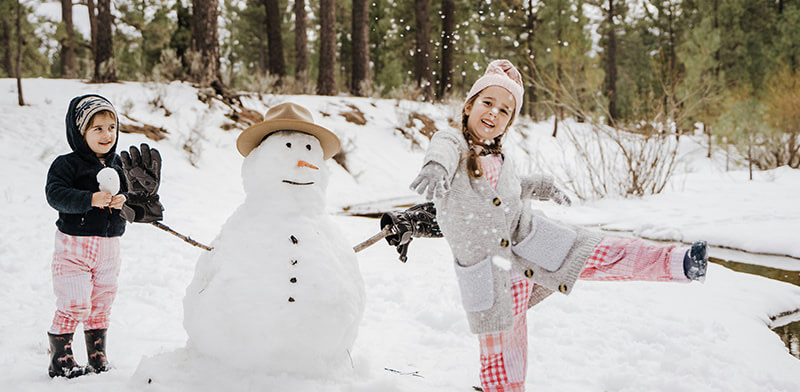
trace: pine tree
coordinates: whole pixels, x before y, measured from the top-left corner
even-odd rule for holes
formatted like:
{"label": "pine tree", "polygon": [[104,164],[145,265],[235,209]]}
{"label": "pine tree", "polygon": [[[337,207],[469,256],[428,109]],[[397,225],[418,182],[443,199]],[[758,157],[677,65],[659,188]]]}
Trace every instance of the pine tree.
{"label": "pine tree", "polygon": [[604,84],[604,94],[608,100],[608,123],[613,124],[618,117],[617,102],[618,95],[617,88],[617,46],[616,39],[617,35],[615,17],[619,11],[614,10],[615,0],[607,0],[607,9],[604,9],[605,20],[604,33],[604,53],[603,57],[604,69],[606,73]]}
{"label": "pine tree", "polygon": [[61,43],[61,56],[60,60],[61,64],[61,78],[74,78],[76,69],[75,54],[75,45],[74,28],[72,14],[72,0],[61,0],[62,17],[62,21],[64,28],[65,36]]}
{"label": "pine tree", "polygon": [[112,17],[110,8],[111,4],[110,0],[97,0],[96,33],[96,41],[94,59],[94,71],[93,82],[102,83],[113,82],[117,80],[114,58],[112,22]]}
{"label": "pine tree", "polygon": [[12,29],[15,23],[15,18],[10,17],[16,13],[15,6],[17,5],[8,0],[2,0],[0,3],[0,40],[6,44],[2,54],[2,69],[5,76],[11,77],[15,77],[16,75],[14,63],[15,59],[13,52],[14,47],[12,44],[14,40]]}
{"label": "pine tree", "polygon": [[[40,33],[39,26],[46,22],[34,14],[32,7],[16,0],[0,0],[0,40],[3,44],[3,49],[0,53],[0,75],[12,78],[20,77],[44,77],[49,76],[50,64],[41,49],[47,45]],[[20,61],[19,72],[17,72],[17,63],[18,57]],[[20,16],[18,21],[17,15],[18,11]],[[54,74],[59,73],[56,69]],[[18,38],[18,27],[20,33]]]}
{"label": "pine tree", "polygon": [[423,92],[423,98],[428,101],[434,99],[434,92],[433,85],[434,81],[430,42],[429,0],[415,0],[415,42],[416,48],[414,54],[415,63],[414,72],[417,85]]}
{"label": "pine tree", "polygon": [[177,1],[173,8],[177,17],[177,22],[175,28],[170,37],[169,43],[169,47],[175,50],[176,56],[180,59],[183,66],[183,73],[188,75],[189,67],[189,63],[186,54],[191,48],[191,35],[192,17],[189,8],[183,6],[181,1]]}
{"label": "pine tree", "polygon": [[286,76],[286,68],[283,50],[283,42],[281,32],[281,15],[278,0],[263,0],[264,7],[266,12],[266,16],[265,23],[267,34],[269,65],[269,73],[278,77],[278,83],[281,84],[281,80]]}
{"label": "pine tree", "polygon": [[17,0],[16,15],[16,32],[17,44],[16,63],[15,72],[17,84],[18,100],[18,105],[23,106],[25,105],[22,88],[21,77],[22,51],[23,44],[21,24],[22,16],[22,7],[21,0]]}
{"label": "pine tree", "polygon": [[352,5],[352,73],[350,90],[353,95],[362,96],[366,94],[371,88],[371,79],[369,65],[369,29],[370,25],[368,4],[368,0],[353,0]]}
{"label": "pine tree", "polygon": [[309,76],[308,47],[308,42],[306,28],[306,19],[305,0],[295,0],[294,8],[295,20],[295,29],[294,42],[295,54],[294,58],[295,62],[295,79],[301,86],[305,86],[308,82]]}
{"label": "pine tree", "polygon": [[218,4],[218,0],[193,0],[192,33],[191,47],[195,55],[190,66],[193,80],[203,86],[211,86],[213,82],[220,82],[219,71],[219,52],[217,26]]}
{"label": "pine tree", "polygon": [[317,94],[322,95],[336,95],[337,89],[335,76],[336,68],[336,45],[335,22],[335,4],[334,0],[320,0],[320,12],[319,17],[320,21],[319,52],[319,63],[317,87]]}
{"label": "pine tree", "polygon": [[442,23],[441,44],[441,52],[440,61],[441,65],[437,93],[437,99],[441,100],[452,91],[453,83],[454,54],[456,17],[455,12],[455,0],[442,0],[441,5],[441,19]]}

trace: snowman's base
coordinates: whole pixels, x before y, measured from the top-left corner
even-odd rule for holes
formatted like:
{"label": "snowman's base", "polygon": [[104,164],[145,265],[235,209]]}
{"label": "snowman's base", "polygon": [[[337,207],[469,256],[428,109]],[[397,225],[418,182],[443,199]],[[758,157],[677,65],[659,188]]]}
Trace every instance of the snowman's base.
{"label": "snowman's base", "polygon": [[190,348],[180,348],[174,351],[143,358],[131,379],[136,390],[165,391],[224,391],[253,390],[312,391],[338,391],[347,390],[356,385],[364,385],[364,374],[358,374],[354,368],[345,369],[338,373],[319,377],[284,373],[272,374],[258,364],[254,364],[253,368],[248,370],[238,369],[227,366],[219,360],[207,357]]}
{"label": "snowman's base", "polygon": [[255,365],[249,370],[235,369],[224,365],[221,361],[203,356],[191,348],[184,347],[173,351],[142,358],[131,380],[131,390],[139,391],[190,392],[225,391],[251,391],[345,392],[360,391],[402,392],[412,391],[427,392],[439,392],[441,387],[420,377],[397,377],[396,373],[388,372],[364,358],[353,358],[355,365],[336,374],[317,378],[288,374],[269,374],[267,370]]}

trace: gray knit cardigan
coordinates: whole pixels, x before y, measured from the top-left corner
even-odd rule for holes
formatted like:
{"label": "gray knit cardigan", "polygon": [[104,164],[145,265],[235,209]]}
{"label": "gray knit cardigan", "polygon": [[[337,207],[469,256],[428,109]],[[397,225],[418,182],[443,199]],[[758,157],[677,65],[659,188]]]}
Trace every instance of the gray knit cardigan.
{"label": "gray knit cardigan", "polygon": [[555,291],[569,294],[587,259],[601,237],[597,234],[548,219],[540,212],[532,209],[527,199],[548,200],[553,188],[552,178],[540,175],[520,178],[515,173],[511,160],[506,155],[495,190],[485,178],[474,179],[468,175],[466,165],[468,146],[461,132],[453,128],[437,132],[432,138],[425,156],[425,164],[437,163],[445,168],[451,188],[441,198],[434,199],[440,228],[452,251],[463,303],[472,333],[481,334],[507,330],[512,326],[511,269],[536,283],[528,307],[536,304]]}

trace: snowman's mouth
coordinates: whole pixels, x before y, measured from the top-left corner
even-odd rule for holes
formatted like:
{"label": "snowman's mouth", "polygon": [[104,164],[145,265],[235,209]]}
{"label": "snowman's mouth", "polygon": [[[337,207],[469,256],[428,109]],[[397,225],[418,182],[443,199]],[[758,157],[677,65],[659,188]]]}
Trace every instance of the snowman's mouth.
{"label": "snowman's mouth", "polygon": [[282,182],[294,185],[312,185],[315,183],[313,182],[306,182],[304,183],[287,180],[282,180]]}

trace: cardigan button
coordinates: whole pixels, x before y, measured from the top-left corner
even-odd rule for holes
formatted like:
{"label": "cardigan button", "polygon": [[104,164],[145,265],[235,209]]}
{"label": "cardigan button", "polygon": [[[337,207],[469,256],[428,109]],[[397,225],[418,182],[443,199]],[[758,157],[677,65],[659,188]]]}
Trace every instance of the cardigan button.
{"label": "cardigan button", "polygon": [[501,200],[499,198],[495,197],[493,200],[493,204],[496,206],[500,206],[501,204]]}
{"label": "cardigan button", "polygon": [[526,269],[524,272],[524,276],[528,278],[532,278],[534,274],[534,271],[531,269]]}
{"label": "cardigan button", "polygon": [[567,291],[567,285],[565,284],[560,284],[559,287],[559,291],[562,293],[566,293]]}
{"label": "cardigan button", "polygon": [[503,248],[504,248],[508,247],[509,243],[507,239],[503,238],[500,242],[500,246]]}

